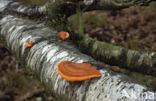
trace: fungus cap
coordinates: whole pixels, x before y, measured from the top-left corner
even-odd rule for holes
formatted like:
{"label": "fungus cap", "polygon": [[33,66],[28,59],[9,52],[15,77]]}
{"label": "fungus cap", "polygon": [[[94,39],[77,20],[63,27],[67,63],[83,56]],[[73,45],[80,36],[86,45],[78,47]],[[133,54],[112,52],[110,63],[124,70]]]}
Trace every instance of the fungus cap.
{"label": "fungus cap", "polygon": [[92,64],[84,63],[75,63],[68,61],[63,61],[59,63],[57,69],[58,73],[65,79],[69,81],[81,81],[97,77],[101,77],[101,73],[95,68],[97,67],[90,65]]}
{"label": "fungus cap", "polygon": [[64,31],[60,32],[59,31],[58,36],[63,40],[67,40],[65,39],[69,38],[69,33],[67,32],[62,32]]}
{"label": "fungus cap", "polygon": [[33,41],[30,41],[26,43],[26,47],[32,47],[34,45]]}

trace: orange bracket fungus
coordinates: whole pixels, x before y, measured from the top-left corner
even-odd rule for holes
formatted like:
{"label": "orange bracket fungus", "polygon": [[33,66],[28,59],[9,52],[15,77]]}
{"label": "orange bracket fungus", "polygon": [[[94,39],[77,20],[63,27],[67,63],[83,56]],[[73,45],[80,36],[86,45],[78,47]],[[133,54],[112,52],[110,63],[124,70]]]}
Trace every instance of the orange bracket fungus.
{"label": "orange bracket fungus", "polygon": [[90,65],[92,64],[84,63],[75,63],[68,61],[63,61],[59,63],[57,69],[58,73],[65,79],[69,81],[81,81],[97,77],[101,77],[101,73],[95,68],[97,67]]}
{"label": "orange bracket fungus", "polygon": [[67,32],[59,32],[58,35],[62,40],[67,40],[65,39],[69,38],[69,33]]}
{"label": "orange bracket fungus", "polygon": [[30,41],[26,43],[26,47],[32,47],[34,45],[33,41]]}

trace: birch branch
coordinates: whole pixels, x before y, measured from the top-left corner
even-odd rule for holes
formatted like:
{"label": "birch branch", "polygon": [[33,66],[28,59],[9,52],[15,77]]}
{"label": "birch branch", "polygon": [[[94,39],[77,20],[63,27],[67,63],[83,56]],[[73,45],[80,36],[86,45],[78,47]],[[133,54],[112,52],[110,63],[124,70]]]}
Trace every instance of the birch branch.
{"label": "birch branch", "polygon": [[[86,49],[91,48],[86,53],[91,55],[95,58],[109,64],[114,65],[119,65],[119,66],[128,68],[139,72],[156,76],[156,53],[154,52],[142,52],[131,50],[125,48],[114,46],[104,42],[100,42],[92,39],[91,38],[83,37],[85,39],[81,40],[77,40],[78,43],[80,48],[85,50],[82,50],[84,53]],[[52,12],[52,15],[62,15],[61,12],[65,12],[63,14],[70,15],[70,14],[66,12],[75,12],[75,9],[70,9],[70,7],[74,7],[69,3],[66,2],[72,1],[74,0],[66,0],[68,1],[60,0],[49,0],[44,6],[30,5],[17,2],[14,0],[4,0],[6,1],[0,0],[0,4],[1,4],[0,8],[0,12],[4,14],[1,15],[6,15],[9,13],[16,14],[18,13],[19,14],[31,16],[35,16],[36,17],[45,14],[49,10],[48,14],[49,13]],[[110,1],[109,3],[108,0],[106,0],[101,0],[97,2],[103,2],[104,4],[112,6],[112,4],[110,2],[114,1],[112,2],[117,2],[117,0],[109,0]],[[139,1],[132,0],[133,2],[137,2],[150,1],[148,0],[137,0]],[[121,0],[120,3],[128,3],[128,2]],[[90,0],[88,1],[84,0],[83,3],[86,2],[93,1],[95,0]],[[55,16],[59,19],[61,19],[61,16]],[[60,7],[68,7],[64,10],[63,8]],[[81,36],[79,35],[75,36],[77,37]],[[93,6],[91,5],[90,7],[92,8]],[[62,11],[58,13],[57,11]]]}
{"label": "birch branch", "polygon": [[[142,72],[140,73],[149,74],[155,76],[156,76],[156,52],[147,52],[132,50],[124,48],[119,46],[115,46],[111,44],[105,42],[101,42],[86,36],[81,40],[74,41],[78,44],[80,50],[85,53],[90,55],[99,60],[111,65],[117,65],[123,67],[124,67],[133,71]],[[89,51],[86,51],[87,50]]]}
{"label": "birch branch", "polygon": [[[41,81],[50,92],[55,96],[57,101],[63,101],[61,100],[72,101],[104,101],[102,100],[111,101],[134,101],[134,99],[141,99],[145,100],[149,99],[154,100],[155,98],[155,92],[150,90],[145,86],[139,84],[133,80],[126,76],[122,74],[114,72],[108,69],[109,66],[96,61],[90,57],[79,52],[71,42],[66,41],[62,41],[58,38],[57,33],[53,28],[49,28],[43,23],[37,24],[31,20],[27,20],[15,17],[11,15],[8,15],[0,20],[1,31],[1,35],[5,44],[16,57],[24,64],[27,69],[37,75]],[[64,60],[80,63],[89,63],[95,66],[101,71],[102,77],[98,79],[93,79],[82,82],[69,82],[65,80],[58,74],[57,69],[57,64]],[[29,48],[26,47],[25,44],[28,41],[32,41],[35,43],[33,47]],[[146,94],[148,96],[142,96]]]}
{"label": "birch branch", "polygon": [[45,5],[48,13],[51,17],[52,16],[57,13],[60,14],[65,14],[67,17],[75,13],[76,11],[76,7],[77,9],[79,5],[81,9],[85,9],[85,11],[96,10],[103,10],[118,9],[132,6],[139,5],[143,5],[147,4],[153,0],[48,0],[48,1]]}

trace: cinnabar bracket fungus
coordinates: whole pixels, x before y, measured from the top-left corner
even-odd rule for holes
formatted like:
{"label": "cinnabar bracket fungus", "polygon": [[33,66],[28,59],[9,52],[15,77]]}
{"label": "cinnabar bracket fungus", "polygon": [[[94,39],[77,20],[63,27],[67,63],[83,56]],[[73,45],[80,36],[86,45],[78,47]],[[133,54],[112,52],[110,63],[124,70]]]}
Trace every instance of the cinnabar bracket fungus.
{"label": "cinnabar bracket fungus", "polygon": [[62,32],[64,31],[60,32],[59,31],[58,36],[63,40],[65,40],[69,38],[69,33],[67,32]]}
{"label": "cinnabar bracket fungus", "polygon": [[27,48],[28,47],[32,47],[34,44],[34,42],[33,41],[30,41],[25,44]]}
{"label": "cinnabar bracket fungus", "polygon": [[95,68],[97,67],[90,65],[92,64],[84,63],[75,63],[68,61],[63,61],[59,63],[57,69],[58,72],[61,76],[62,77],[66,80],[71,81],[82,81],[93,78],[97,77],[101,77],[101,73]]}

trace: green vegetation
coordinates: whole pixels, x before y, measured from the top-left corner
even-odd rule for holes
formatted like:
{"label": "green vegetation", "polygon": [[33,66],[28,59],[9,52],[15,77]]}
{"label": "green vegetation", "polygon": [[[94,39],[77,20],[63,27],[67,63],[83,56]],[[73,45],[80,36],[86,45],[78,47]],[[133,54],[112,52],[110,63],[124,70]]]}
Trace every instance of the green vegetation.
{"label": "green vegetation", "polygon": [[56,17],[53,17],[50,22],[50,25],[56,29],[58,31],[62,31],[66,30],[68,26],[67,25],[66,20],[66,16],[64,15],[56,15]]}
{"label": "green vegetation", "polygon": [[83,17],[82,16],[83,12],[84,11],[80,10],[80,8],[77,9],[77,13],[78,25],[78,32],[81,38],[82,37],[84,36],[84,28]]}
{"label": "green vegetation", "polygon": [[[99,26],[105,25],[103,24],[108,23],[106,16],[106,15],[103,11],[99,12],[95,12],[96,11],[91,12],[87,12],[83,13],[82,11],[79,11],[80,13],[76,12],[78,13],[68,18],[69,23],[71,23],[72,27],[77,30],[80,30],[79,27],[81,28],[82,25],[84,28],[89,28]],[[81,14],[82,16],[79,15]],[[98,15],[96,14],[98,13]]]}

